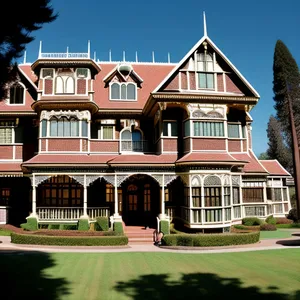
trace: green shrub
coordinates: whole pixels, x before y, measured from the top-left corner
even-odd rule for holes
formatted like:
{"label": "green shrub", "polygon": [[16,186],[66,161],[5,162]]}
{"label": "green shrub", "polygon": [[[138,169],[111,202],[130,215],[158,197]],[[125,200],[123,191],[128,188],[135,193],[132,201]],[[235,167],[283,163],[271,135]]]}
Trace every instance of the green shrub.
{"label": "green shrub", "polygon": [[265,223],[261,225],[260,226],[260,230],[263,231],[276,231],[277,229],[276,225],[275,224]]}
{"label": "green shrub", "polygon": [[78,222],[78,230],[83,231],[88,231],[90,226],[89,227],[89,222],[88,218],[80,218]]}
{"label": "green shrub", "polygon": [[300,223],[293,223],[289,224],[276,224],[276,227],[279,228],[300,228]]}
{"label": "green shrub", "polygon": [[267,217],[265,221],[266,223],[275,225],[276,223],[276,219],[272,216],[274,215],[271,215]]}
{"label": "green shrub", "polygon": [[38,230],[38,222],[36,217],[27,217],[27,222],[25,223],[23,223],[19,226],[25,230],[31,231],[35,231]]}
{"label": "green shrub", "polygon": [[253,226],[247,226],[240,224],[236,224],[238,225],[233,225],[231,228],[231,232],[239,232],[239,230],[248,231],[258,231],[260,230],[260,226],[259,225]]}
{"label": "green shrub", "polygon": [[118,234],[124,234],[123,226],[122,222],[114,222],[113,227],[113,231]]}
{"label": "green shrub", "polygon": [[293,222],[293,221],[284,217],[277,217],[275,218],[276,220],[276,224],[292,224]]}
{"label": "green shrub", "polygon": [[12,233],[11,238],[12,243],[19,244],[47,245],[70,246],[119,246],[128,244],[128,238],[125,236],[114,236],[94,237],[88,236],[90,237],[58,236],[53,236],[33,235],[29,235]]}
{"label": "green shrub", "polygon": [[97,231],[108,231],[109,227],[109,224],[108,217],[97,217],[96,221],[94,225],[94,229]]}
{"label": "green shrub", "polygon": [[63,224],[63,230],[77,230],[78,225],[76,224]]}
{"label": "green shrub", "polygon": [[60,226],[60,224],[49,224],[48,227],[49,230],[56,230],[61,229]]}
{"label": "green shrub", "polygon": [[289,212],[287,216],[287,219],[289,219],[296,223],[298,220],[297,210],[296,208],[292,208]]}
{"label": "green shrub", "polygon": [[164,235],[169,234],[170,234],[170,222],[167,220],[160,220],[160,230]]}
{"label": "green shrub", "polygon": [[261,225],[262,223],[262,222],[259,218],[253,217],[246,217],[248,218],[243,218],[242,220],[242,224],[246,226],[250,226]]}
{"label": "green shrub", "polygon": [[236,245],[251,244],[259,242],[260,232],[258,231],[255,232],[244,233],[226,234],[179,234],[165,235],[163,238],[163,245],[170,246],[188,246],[201,247],[224,246]]}

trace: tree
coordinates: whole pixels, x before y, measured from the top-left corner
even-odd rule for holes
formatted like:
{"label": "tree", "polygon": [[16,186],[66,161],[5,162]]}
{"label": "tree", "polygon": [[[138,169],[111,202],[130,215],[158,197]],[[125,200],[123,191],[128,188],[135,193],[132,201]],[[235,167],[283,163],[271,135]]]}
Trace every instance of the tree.
{"label": "tree", "polygon": [[299,144],[300,138],[300,92],[299,88],[300,82],[300,75],[298,66],[295,60],[290,52],[284,43],[279,39],[276,44],[274,53],[273,70],[273,87],[274,95],[275,107],[277,114],[277,118],[280,122],[283,133],[284,140],[286,141],[291,148],[291,131],[289,114],[288,101],[288,97],[289,95],[292,102],[292,108],[294,115],[298,141]]}
{"label": "tree", "polygon": [[288,49],[282,41],[278,40],[275,47],[273,66],[273,86],[275,106],[277,113],[277,119],[279,120],[284,133],[284,136],[290,147],[293,159],[293,172],[295,183],[295,189],[297,212],[298,219],[300,219],[300,159],[299,154],[300,120],[300,75],[298,65]]}
{"label": "tree", "polygon": [[[0,96],[0,100],[4,98],[6,92],[5,85],[13,79],[15,75],[13,71],[12,65],[16,63],[16,60],[22,56],[25,49],[26,45],[34,40],[32,33],[40,29],[44,23],[49,23],[53,21],[57,18],[57,14],[55,14],[50,4],[50,0],[37,0],[33,1],[18,1],[18,4],[14,1],[4,1],[1,4],[1,9],[2,17],[0,17]],[[16,10],[16,5],[18,10],[19,14],[13,14]]]}
{"label": "tree", "polygon": [[281,125],[277,119],[272,115],[271,115],[268,123],[267,134],[269,140],[268,145],[269,146],[266,153],[270,160],[271,159],[277,159],[281,165],[285,168],[290,172],[292,171],[293,159],[291,151],[288,148],[284,142],[281,126]]}
{"label": "tree", "polygon": [[267,153],[268,152],[263,152],[259,154],[258,159],[261,160],[269,160],[270,158]]}

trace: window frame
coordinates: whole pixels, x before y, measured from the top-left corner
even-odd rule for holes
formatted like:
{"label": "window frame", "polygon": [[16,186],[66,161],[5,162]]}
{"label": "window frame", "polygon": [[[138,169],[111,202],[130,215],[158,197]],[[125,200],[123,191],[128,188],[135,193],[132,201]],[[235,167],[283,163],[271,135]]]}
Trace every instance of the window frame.
{"label": "window frame", "polygon": [[[1,142],[0,140],[0,145],[10,145],[15,144],[15,128],[16,126],[14,122],[12,121],[6,120],[8,121],[0,121],[0,129],[10,129],[11,131],[11,141],[9,143],[5,142]],[[8,124],[4,125],[4,123],[10,123],[12,124]]]}
{"label": "window frame", "polygon": [[[22,82],[16,82],[12,84],[9,88],[8,99],[7,104],[11,106],[21,105],[25,105],[26,96],[26,92],[27,90],[25,86]],[[12,88],[16,87],[19,86],[23,89],[23,94],[22,101],[23,99],[22,103],[11,103],[11,92],[10,92]]]}
{"label": "window frame", "polygon": [[[179,137],[178,136],[178,125],[177,121],[173,120],[163,120],[162,123],[162,137],[175,138]],[[172,124],[175,124],[176,128],[176,135],[172,135]],[[167,124],[167,135],[164,135],[164,125]]]}
{"label": "window frame", "polygon": [[[203,137],[208,138],[206,137],[213,138],[224,138],[225,136],[225,128],[224,124],[225,122],[221,120],[212,121],[211,119],[209,120],[201,120],[197,119],[192,121],[192,137]],[[212,124],[213,123],[217,123],[222,124],[222,135],[203,135],[195,135],[195,124],[197,123],[208,123]],[[204,132],[204,127],[203,129],[203,134]],[[200,134],[200,130],[199,128],[199,132]],[[215,129],[214,130],[215,132]]]}
{"label": "window frame", "polygon": [[[137,84],[133,82],[110,82],[109,85],[109,100],[114,101],[137,101]],[[133,99],[128,99],[128,86],[131,85],[135,87],[134,92],[135,90],[135,98]],[[118,85],[119,87],[119,98],[112,98],[112,86],[114,85]],[[123,84],[124,85],[126,86],[126,99],[122,99],[122,92],[121,88]]]}

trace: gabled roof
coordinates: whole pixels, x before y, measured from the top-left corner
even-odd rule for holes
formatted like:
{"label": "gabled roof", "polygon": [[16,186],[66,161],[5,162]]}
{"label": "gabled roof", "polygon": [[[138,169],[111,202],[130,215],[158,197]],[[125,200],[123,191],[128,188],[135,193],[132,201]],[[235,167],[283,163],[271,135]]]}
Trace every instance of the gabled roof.
{"label": "gabled roof", "polygon": [[207,35],[204,35],[193,47],[182,59],[165,78],[154,90],[153,93],[159,92],[160,90],[169,79],[176,74],[176,73],[187,61],[193,54],[203,43],[205,40],[214,50],[227,64],[232,70],[241,80],[247,87],[251,92],[253,96],[259,98],[260,96],[258,93],[252,86],[238,70],[225,55],[213,42]]}
{"label": "gabled roof", "polygon": [[[123,63],[123,64],[121,63],[117,65],[113,68],[111,72],[106,75],[103,79],[104,82],[106,83],[110,81],[116,74],[122,78],[124,82],[126,82],[128,77],[129,76],[134,78],[139,84],[143,82],[143,80],[134,70],[131,65]],[[129,72],[128,76],[125,77],[120,71],[120,67],[123,65],[127,66],[127,65],[131,67],[131,71]]]}
{"label": "gabled roof", "polygon": [[270,175],[279,176],[291,176],[291,174],[285,170],[283,166],[278,162],[279,161],[275,159],[273,160],[260,160],[260,162],[270,174]]}

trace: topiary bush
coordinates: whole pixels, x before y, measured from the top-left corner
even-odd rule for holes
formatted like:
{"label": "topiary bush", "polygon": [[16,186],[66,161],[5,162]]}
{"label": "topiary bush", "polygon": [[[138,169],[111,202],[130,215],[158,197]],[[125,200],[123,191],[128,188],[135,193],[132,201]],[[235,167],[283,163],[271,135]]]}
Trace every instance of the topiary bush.
{"label": "topiary bush", "polygon": [[114,222],[113,227],[113,231],[117,234],[123,235],[124,233],[123,226],[122,222]]}
{"label": "topiary bush", "polygon": [[255,217],[247,217],[242,219],[242,224],[246,226],[250,226],[261,225],[262,223],[262,222],[259,218]]}
{"label": "topiary bush", "polygon": [[265,221],[266,223],[275,225],[276,223],[276,219],[272,216],[274,215],[271,215],[267,217]]}
{"label": "topiary bush", "polygon": [[160,220],[160,233],[161,231],[164,235],[166,234],[170,234],[170,222],[167,220]]}
{"label": "topiary bush", "polygon": [[89,219],[87,218],[80,218],[78,222],[78,230],[81,231],[88,231],[90,226],[89,225]]}
{"label": "topiary bush", "polygon": [[279,224],[292,224],[293,222],[293,221],[284,217],[276,217],[275,220],[276,218],[276,222],[277,226]]}
{"label": "topiary bush", "polygon": [[243,233],[227,234],[177,234],[164,235],[162,242],[164,246],[181,246],[204,247],[221,246],[240,245],[247,244],[251,244],[259,242],[260,232],[256,230],[256,232]]}
{"label": "topiary bush", "polygon": [[108,231],[109,229],[109,222],[108,217],[98,217],[97,216],[96,221],[94,224],[94,229],[97,231]]}
{"label": "topiary bush", "polygon": [[119,246],[128,244],[128,238],[125,236],[112,236],[94,237],[88,236],[90,237],[81,237],[59,236],[54,236],[32,235],[20,234],[12,233],[11,238],[12,243],[19,244],[24,244],[47,245],[70,246]]}
{"label": "topiary bush", "polygon": [[23,223],[19,226],[25,230],[32,231],[38,230],[38,222],[36,217],[27,217],[27,222],[25,223]]}
{"label": "topiary bush", "polygon": [[276,231],[277,229],[276,225],[274,224],[269,223],[265,223],[261,225],[260,226],[260,230],[263,231]]}

